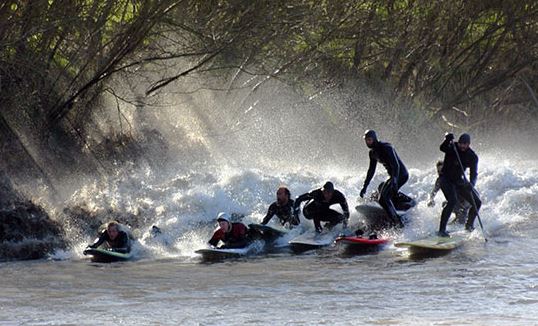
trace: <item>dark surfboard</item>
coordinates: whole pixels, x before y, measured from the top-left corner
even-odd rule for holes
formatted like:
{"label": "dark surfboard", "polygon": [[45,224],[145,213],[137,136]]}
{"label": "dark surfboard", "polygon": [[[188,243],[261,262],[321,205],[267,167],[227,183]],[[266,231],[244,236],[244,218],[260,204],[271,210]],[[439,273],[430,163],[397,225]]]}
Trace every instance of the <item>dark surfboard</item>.
{"label": "dark surfboard", "polygon": [[127,253],[123,253],[112,251],[112,250],[96,248],[97,249],[90,248],[83,251],[84,255],[91,255],[91,262],[99,262],[106,263],[122,261],[127,261],[133,258],[132,252]]}
{"label": "dark surfboard", "polygon": [[207,261],[218,260],[233,258],[238,258],[247,255],[249,249],[247,247],[243,248],[223,249],[213,248],[209,248],[196,250],[195,253],[201,255],[202,259]]}

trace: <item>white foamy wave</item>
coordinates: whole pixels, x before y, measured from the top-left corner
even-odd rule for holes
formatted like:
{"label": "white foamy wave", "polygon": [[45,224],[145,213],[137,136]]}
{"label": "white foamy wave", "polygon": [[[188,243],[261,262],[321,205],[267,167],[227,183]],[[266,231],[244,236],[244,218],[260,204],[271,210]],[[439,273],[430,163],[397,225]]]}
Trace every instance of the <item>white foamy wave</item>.
{"label": "white foamy wave", "polygon": [[[142,256],[161,257],[192,257],[196,249],[203,248],[216,227],[215,216],[221,211],[237,214],[245,224],[261,222],[271,202],[275,201],[275,190],[282,184],[289,186],[293,197],[320,186],[327,180],[334,181],[335,187],[346,195],[351,209],[351,226],[356,225],[358,215],[353,209],[358,203],[357,197],[367,171],[346,171],[329,169],[322,175],[298,171],[288,174],[282,171],[271,171],[223,167],[209,169],[204,173],[192,173],[178,174],[171,180],[149,184],[144,174],[132,174],[127,178],[100,188],[99,184],[88,185],[72,197],[73,204],[81,203],[94,210],[116,209],[134,215],[141,226],[134,231],[140,243]],[[481,161],[477,189],[481,194],[483,203],[481,215],[486,230],[493,230],[523,222],[532,217],[538,210],[538,171],[531,162],[517,162],[517,165],[485,159]],[[419,204],[410,212],[411,224],[402,232],[388,232],[387,236],[413,238],[435,232],[438,227],[443,198],[442,191],[437,194],[435,207],[427,207],[426,202],[437,176],[433,162],[430,169],[410,169],[410,181],[401,189],[417,200]],[[388,176],[379,168],[377,173],[368,191],[372,191]],[[312,229],[312,222],[302,218],[302,231]],[[157,234],[152,233],[152,225],[158,226],[161,232]]]}

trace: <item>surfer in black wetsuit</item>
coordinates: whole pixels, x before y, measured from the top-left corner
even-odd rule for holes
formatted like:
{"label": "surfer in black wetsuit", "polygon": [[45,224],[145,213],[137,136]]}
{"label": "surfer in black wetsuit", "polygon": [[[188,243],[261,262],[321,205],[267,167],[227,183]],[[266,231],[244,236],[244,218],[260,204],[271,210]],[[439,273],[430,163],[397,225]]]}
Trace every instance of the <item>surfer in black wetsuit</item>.
{"label": "surfer in black wetsuit", "polygon": [[125,253],[129,253],[131,249],[130,242],[128,234],[124,231],[120,229],[118,222],[113,221],[107,224],[107,229],[101,233],[98,239],[92,244],[87,246],[93,249],[97,248],[101,245],[106,242],[108,248],[116,252]]}
{"label": "surfer in black wetsuit", "polygon": [[293,214],[293,210],[294,200],[290,199],[291,194],[288,188],[284,186],[280,186],[277,190],[276,194],[277,200],[270,205],[268,209],[267,213],[263,220],[261,224],[266,225],[271,219],[275,215],[278,217],[280,222],[283,226],[287,224],[290,228],[299,225],[299,218]]}
{"label": "surfer in black wetsuit", "polygon": [[[462,197],[458,195],[457,205],[454,208],[455,218],[452,223],[456,222],[462,224],[466,222],[471,204]],[[437,174],[438,172],[438,177],[435,182],[434,186],[429,196],[429,200],[427,204],[428,207],[432,207],[435,206],[435,201],[434,199],[436,195],[441,188],[441,173],[443,165],[443,161],[438,161],[436,164]],[[443,208],[447,205],[447,200],[442,203]]]}
{"label": "surfer in black wetsuit", "polygon": [[[379,141],[374,130],[367,130],[364,135],[364,139],[367,147],[370,148],[369,155],[370,162],[369,167],[365,181],[360,193],[361,199],[365,195],[367,188],[375,173],[376,167],[378,162],[384,165],[390,178],[384,182],[379,192],[378,202],[384,209],[387,213],[390,219],[398,226],[403,226],[403,222],[397,213],[392,199],[399,197],[399,190],[407,181],[409,177],[407,170],[405,166],[398,156],[393,146],[389,143]],[[405,196],[410,200],[410,198]]]}
{"label": "surfer in black wetsuit", "polygon": [[[440,146],[440,150],[445,153],[442,170],[441,171],[440,184],[442,192],[447,200],[447,204],[442,210],[440,225],[438,234],[441,236],[450,236],[446,231],[446,226],[449,218],[454,208],[457,205],[458,195],[472,204],[465,226],[465,230],[472,231],[474,228],[474,221],[481,206],[481,201],[477,192],[474,188],[476,183],[478,174],[477,170],[478,164],[478,156],[470,147],[471,136],[465,133],[460,136],[457,143],[453,143],[454,137],[453,133],[448,133]],[[470,171],[469,181],[466,180],[464,173],[468,167]]]}
{"label": "surfer in black wetsuit", "polygon": [[[348,221],[350,215],[348,205],[345,196],[339,191],[335,189],[332,182],[326,182],[322,188],[313,190],[296,198],[294,205],[294,216],[298,221],[298,217],[300,205],[303,201],[310,201],[304,205],[303,214],[306,219],[313,219],[316,231],[316,232],[320,233],[322,229],[320,221],[329,222],[324,226],[331,228],[342,222],[345,229],[347,227]],[[339,204],[343,210],[343,214],[329,208],[334,204]]]}

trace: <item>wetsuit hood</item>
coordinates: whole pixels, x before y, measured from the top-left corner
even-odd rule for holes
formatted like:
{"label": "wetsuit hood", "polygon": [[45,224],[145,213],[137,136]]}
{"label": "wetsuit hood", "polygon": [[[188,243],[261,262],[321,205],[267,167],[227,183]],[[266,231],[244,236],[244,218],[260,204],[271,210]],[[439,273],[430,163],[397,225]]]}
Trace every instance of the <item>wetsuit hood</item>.
{"label": "wetsuit hood", "polygon": [[465,133],[461,134],[458,140],[458,143],[466,144],[470,144],[471,142],[471,138],[469,134]]}
{"label": "wetsuit hood", "polygon": [[372,148],[378,143],[378,140],[376,132],[373,130],[366,130],[363,137],[364,139],[368,138],[372,138],[373,139],[373,143],[370,145],[367,144],[367,147]]}

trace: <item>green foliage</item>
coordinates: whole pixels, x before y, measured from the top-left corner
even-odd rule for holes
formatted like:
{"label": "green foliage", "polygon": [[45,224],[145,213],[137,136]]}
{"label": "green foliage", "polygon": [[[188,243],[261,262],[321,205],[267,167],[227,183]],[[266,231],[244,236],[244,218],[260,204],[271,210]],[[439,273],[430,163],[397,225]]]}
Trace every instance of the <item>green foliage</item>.
{"label": "green foliage", "polygon": [[[520,73],[533,83],[538,77],[534,67],[538,59],[538,3],[531,1],[497,1],[485,2],[477,0],[434,1],[418,0],[361,0],[352,2],[299,0],[286,1],[214,0],[175,1],[171,0],[89,0],[68,2],[48,0],[36,0],[0,5],[0,59],[7,67],[30,66],[41,71],[34,78],[43,78],[44,93],[58,95],[51,106],[44,109],[50,121],[59,121],[68,112],[71,104],[93,90],[99,93],[99,87],[110,75],[138,64],[180,57],[186,53],[198,53],[201,63],[192,72],[208,66],[219,67],[248,68],[250,74],[269,75],[297,84],[304,89],[315,83],[312,79],[330,78],[343,71],[359,78],[366,77],[391,85],[397,95],[417,99],[445,110],[468,102],[476,96],[491,96],[510,87],[507,97],[518,96],[517,101],[528,101],[526,86],[514,82]],[[187,71],[164,79],[155,90],[192,71]],[[226,70],[214,69],[220,74]]]}

